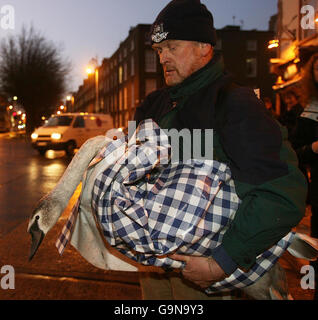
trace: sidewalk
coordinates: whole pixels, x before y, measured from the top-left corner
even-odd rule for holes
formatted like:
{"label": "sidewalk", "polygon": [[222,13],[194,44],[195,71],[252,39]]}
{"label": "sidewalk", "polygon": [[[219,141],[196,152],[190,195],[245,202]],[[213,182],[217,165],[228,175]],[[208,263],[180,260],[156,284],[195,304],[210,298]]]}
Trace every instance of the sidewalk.
{"label": "sidewalk", "polygon": [[[139,285],[138,274],[133,272],[125,272],[107,271],[96,268],[83,259],[77,251],[70,245],[66,249],[63,256],[59,255],[55,246],[55,242],[68,216],[70,210],[75,200],[76,192],[58,223],[47,235],[37,253],[31,262],[27,262],[30,246],[30,236],[27,232],[27,221],[21,224],[0,240],[0,268],[4,265],[12,265],[15,270],[15,290],[4,290],[0,288],[0,300],[34,300],[38,299],[55,300],[81,299],[86,300],[100,299],[105,300],[141,300],[141,293]],[[313,296],[313,290],[303,290],[300,286],[301,275],[300,270],[302,266],[308,264],[307,261],[294,258],[288,252],[279,261],[286,271],[291,294],[295,300],[311,300]],[[310,211],[308,210],[306,215],[297,228],[298,232],[309,233]]]}

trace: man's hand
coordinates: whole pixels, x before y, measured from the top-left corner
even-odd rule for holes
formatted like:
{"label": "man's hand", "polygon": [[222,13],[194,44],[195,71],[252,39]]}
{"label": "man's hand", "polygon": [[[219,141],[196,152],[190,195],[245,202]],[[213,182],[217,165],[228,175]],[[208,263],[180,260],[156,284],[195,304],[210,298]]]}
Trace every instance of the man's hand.
{"label": "man's hand", "polygon": [[313,152],[318,154],[318,141],[316,141],[312,143],[312,148]]}
{"label": "man's hand", "polygon": [[215,260],[210,257],[209,258],[205,257],[188,256],[186,255],[172,254],[174,255],[168,256],[172,259],[186,262],[186,265],[182,272],[183,276],[188,280],[194,283],[204,289],[209,287],[212,283],[220,281],[226,278],[227,276],[221,267],[217,264]]}

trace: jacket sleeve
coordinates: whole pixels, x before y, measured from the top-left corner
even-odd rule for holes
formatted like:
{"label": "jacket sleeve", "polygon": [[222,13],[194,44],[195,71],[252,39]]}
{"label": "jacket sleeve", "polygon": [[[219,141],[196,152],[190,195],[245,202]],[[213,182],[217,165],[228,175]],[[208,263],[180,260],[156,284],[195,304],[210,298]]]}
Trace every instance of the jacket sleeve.
{"label": "jacket sleeve", "polygon": [[226,122],[220,136],[221,141],[224,151],[227,156],[235,183],[236,191],[241,201],[240,206],[231,225],[224,235],[221,246],[212,251],[212,255],[224,270],[229,274],[235,270],[235,265],[246,271],[255,263],[257,256],[272,246],[289,232],[297,225],[305,213],[307,186],[304,176],[298,168],[297,157],[287,139],[287,131],[267,115],[265,108],[262,103],[251,91],[240,88],[230,95],[227,105]]}

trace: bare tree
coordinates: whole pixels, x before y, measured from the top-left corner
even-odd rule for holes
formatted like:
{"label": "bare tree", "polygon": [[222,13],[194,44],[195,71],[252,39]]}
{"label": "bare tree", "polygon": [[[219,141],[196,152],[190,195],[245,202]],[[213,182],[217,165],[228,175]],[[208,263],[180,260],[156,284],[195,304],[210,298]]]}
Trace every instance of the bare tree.
{"label": "bare tree", "polygon": [[20,35],[9,37],[2,42],[0,48],[0,90],[9,97],[18,96],[19,102],[24,106],[27,116],[27,134],[29,135],[35,127],[39,126],[42,115],[48,115],[52,106],[56,106],[66,90],[66,78],[70,70],[70,63],[61,56],[61,51],[53,42],[49,41],[42,36],[31,27],[27,30],[24,26]]}

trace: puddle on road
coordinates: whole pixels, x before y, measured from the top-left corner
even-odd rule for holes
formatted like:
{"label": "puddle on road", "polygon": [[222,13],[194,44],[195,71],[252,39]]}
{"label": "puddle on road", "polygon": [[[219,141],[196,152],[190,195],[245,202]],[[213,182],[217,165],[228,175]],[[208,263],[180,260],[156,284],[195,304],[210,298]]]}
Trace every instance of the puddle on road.
{"label": "puddle on road", "polygon": [[45,158],[50,159],[56,159],[61,158],[65,156],[65,151],[60,151],[48,150],[45,154]]}
{"label": "puddle on road", "polygon": [[[45,158],[50,159],[56,159],[66,157],[66,155],[65,151],[61,150],[62,151],[51,150],[47,150],[45,154]],[[75,154],[78,150],[79,149],[75,149]]]}

